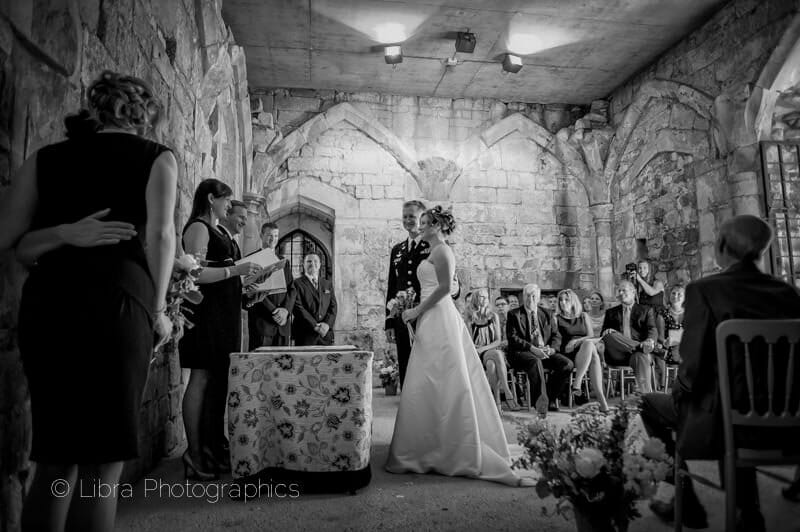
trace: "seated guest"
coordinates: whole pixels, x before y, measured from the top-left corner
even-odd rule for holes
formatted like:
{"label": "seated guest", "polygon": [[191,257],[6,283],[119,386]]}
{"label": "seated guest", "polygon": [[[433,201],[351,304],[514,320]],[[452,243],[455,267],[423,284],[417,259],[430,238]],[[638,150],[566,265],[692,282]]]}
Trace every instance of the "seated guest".
{"label": "seated guest", "polygon": [[473,342],[484,366],[487,378],[498,408],[501,412],[500,401],[501,393],[505,394],[507,405],[510,410],[519,410],[507,382],[507,368],[504,354],[501,348],[502,341],[498,315],[489,308],[487,291],[483,288],[472,293],[471,301],[466,313],[467,318],[466,323],[471,332]]}
{"label": "seated guest", "polygon": [[507,300],[509,307],[509,311],[519,308],[519,300],[517,296],[513,294],[507,296]]}
{"label": "seated guest", "polygon": [[635,288],[630,281],[624,280],[619,283],[617,293],[621,304],[606,311],[602,327],[605,350],[604,354],[606,363],[612,366],[631,366],[635,372],[637,390],[642,393],[652,392],[652,358],[650,354],[654,350],[657,331],[652,307],[636,304],[635,299]]}
{"label": "seated guest", "polygon": [[304,257],[304,275],[294,280],[296,295],[294,311],[293,334],[296,346],[321,345],[332,345],[334,340],[333,326],[335,322],[337,313],[337,304],[331,282],[321,276],[320,271],[321,262],[319,256],[315,254],[309,254]]}
{"label": "seated guest", "polygon": [[664,286],[662,282],[655,279],[655,270],[649,262],[645,260],[640,260],[637,265],[637,270],[635,280],[636,284],[637,300],[640,305],[647,305],[653,307],[656,312],[664,306]]}
{"label": "seated guest", "polygon": [[[284,265],[285,292],[270,295],[260,294],[251,298],[247,303],[248,311],[249,349],[253,350],[262,346],[288,346],[289,342],[291,322],[289,318],[294,310],[296,293],[288,260]],[[271,249],[275,252],[279,236],[279,230],[276,224],[267,221],[261,228],[262,249]]]}
{"label": "seated guest", "polygon": [[495,300],[495,312],[497,313],[499,321],[501,336],[502,341],[503,339],[503,347],[507,347],[506,334],[506,324],[509,307],[507,299],[502,296],[498,296]]}
{"label": "seated guest", "polygon": [[594,339],[593,329],[587,313],[582,311],[580,300],[575,292],[570,289],[559,291],[557,296],[558,306],[556,317],[559,332],[562,338],[561,352],[573,361],[576,371],[571,392],[573,396],[573,402],[577,405],[586,404],[589,400],[581,390],[581,384],[586,373],[591,369],[590,378],[592,385],[600,403],[602,411],[608,411],[608,405],[603,390],[602,362],[596,347],[598,340]]}
{"label": "seated guest", "polygon": [[531,384],[533,398],[539,396],[541,383],[536,361],[541,360],[543,367],[551,371],[546,386],[549,401],[548,410],[557,411],[556,398],[566,391],[569,385],[569,379],[574,364],[566,357],[557,352],[561,344],[561,338],[551,310],[539,307],[540,290],[537,284],[528,284],[523,289],[523,298],[524,306],[509,312],[506,327],[509,347],[507,357],[509,363],[515,369],[527,373]]}
{"label": "seated guest", "polygon": [[653,352],[657,381],[661,383],[667,366],[680,364],[679,345],[683,329],[685,290],[684,285],[678,284],[673,286],[669,291],[669,305],[660,309],[656,316],[656,324],[658,332],[658,344],[662,347]]}
{"label": "seated guest", "polygon": [[[605,316],[605,304],[604,299],[601,293],[597,291],[592,291],[584,301],[584,310],[587,312],[592,328],[595,337],[600,337],[602,332],[602,326]],[[586,308],[586,304],[588,301],[588,308]],[[599,344],[601,347],[603,344]]]}
{"label": "seated guest", "polygon": [[[676,446],[681,450],[682,458],[707,458],[722,457],[724,450],[722,434],[715,330],[721,322],[732,319],[800,319],[800,292],[790,285],[759,270],[758,263],[772,240],[772,228],[758,217],[742,214],[723,223],[715,247],[717,265],[723,268],[722,272],[690,283],[686,289],[686,315],[680,349],[682,361],[672,394],[650,394],[643,397],[641,415],[647,432],[665,442],[669,453],[674,453]],[[736,473],[737,531],[759,532],[766,529],[759,507],[759,499],[754,468],[740,468]],[[707,527],[706,513],[693,489],[691,479],[685,478],[683,488],[683,524],[693,528]],[[741,410],[749,409],[748,391],[745,382],[744,369],[739,362],[730,365],[732,405]],[[775,445],[776,439],[788,445],[799,445],[790,437],[777,437],[767,428],[759,428],[756,433],[738,433],[736,438],[752,447]],[[653,501],[650,508],[662,519],[673,520],[673,504]],[[764,363],[760,372],[755,367],[754,374],[765,373],[765,351],[755,346],[753,360]],[[777,349],[776,363],[786,364],[786,347]],[[739,353],[731,357],[731,361],[742,360],[741,344],[731,344]],[[776,387],[783,407],[782,381]],[[682,461],[675,466],[686,469],[686,463]],[[677,442],[673,441],[673,430],[677,435]],[[800,367],[794,377],[796,384]]]}

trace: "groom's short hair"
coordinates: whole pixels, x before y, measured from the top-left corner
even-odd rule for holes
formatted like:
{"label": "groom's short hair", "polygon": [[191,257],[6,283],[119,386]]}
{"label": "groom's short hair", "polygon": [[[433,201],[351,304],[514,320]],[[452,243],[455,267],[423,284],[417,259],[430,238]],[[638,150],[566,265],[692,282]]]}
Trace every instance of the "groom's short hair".
{"label": "groom's short hair", "polygon": [[417,200],[408,200],[410,201],[406,201],[403,205],[403,209],[411,207],[413,207],[420,211],[424,211],[426,210],[426,206],[421,201]]}

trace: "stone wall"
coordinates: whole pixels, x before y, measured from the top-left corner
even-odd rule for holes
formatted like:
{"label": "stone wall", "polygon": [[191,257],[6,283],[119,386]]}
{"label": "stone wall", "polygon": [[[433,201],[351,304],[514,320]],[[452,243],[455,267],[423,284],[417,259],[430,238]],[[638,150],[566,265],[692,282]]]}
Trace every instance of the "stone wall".
{"label": "stone wall", "polygon": [[[764,215],[759,183],[759,140],[799,137],[789,126],[774,119],[773,114],[798,115],[800,100],[796,96],[799,62],[790,52],[798,48],[800,2],[783,0],[733,0],[703,25],[613,92],[609,98],[613,124],[629,132],[625,158],[642,164],[620,165],[613,176],[611,198],[615,207],[613,230],[616,243],[615,259],[617,271],[626,263],[645,256],[657,265],[660,277],[667,282],[692,279],[716,270],[712,247],[720,223],[731,215],[745,213]],[[784,110],[774,106],[775,100],[786,102]],[[777,88],[780,79],[794,80]]]}
{"label": "stone wall", "polygon": [[[194,187],[203,178],[216,177],[229,183],[238,195],[244,190],[252,158],[251,132],[244,56],[222,21],[220,0],[129,0],[116,2],[86,1],[0,3],[0,38],[0,195],[13,180],[12,170],[42,145],[63,139],[63,116],[79,108],[88,85],[104,68],[134,74],[150,82],[165,106],[166,117],[155,133],[155,139],[173,148],[179,164],[179,204],[175,215],[179,232],[187,218]],[[23,485],[29,471],[29,403],[14,332],[23,272],[9,253],[0,257],[0,459],[0,529],[17,530]],[[179,408],[183,382],[175,352],[161,353],[153,365],[142,414],[142,459],[128,463],[124,475],[129,480],[151,467],[158,458],[182,446],[183,431]]]}
{"label": "stone wall", "polygon": [[503,288],[521,288],[526,282],[538,282],[543,289],[573,288],[586,290],[595,284],[595,239],[586,190],[557,152],[554,133],[584,114],[587,110],[560,105],[506,103],[494,100],[422,98],[364,93],[276,89],[253,96],[255,158],[253,178],[267,199],[267,212],[278,219],[294,204],[333,212],[333,255],[336,294],[340,304],[336,330],[340,342],[353,342],[381,353],[386,346],[383,331],[385,294],[391,246],[406,237],[400,222],[402,201],[419,198],[428,204],[452,205],[460,227],[452,237],[463,291],[487,287],[493,296]]}

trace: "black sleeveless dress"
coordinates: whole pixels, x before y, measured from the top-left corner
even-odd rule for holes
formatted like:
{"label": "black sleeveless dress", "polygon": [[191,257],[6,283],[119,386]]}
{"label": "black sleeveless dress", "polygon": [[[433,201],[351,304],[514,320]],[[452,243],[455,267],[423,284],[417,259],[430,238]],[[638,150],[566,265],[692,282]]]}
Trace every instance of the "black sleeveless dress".
{"label": "black sleeveless dress", "polygon": [[567,354],[565,350],[567,343],[572,339],[588,335],[588,328],[586,324],[587,315],[583,312],[580,316],[573,318],[569,318],[559,315],[557,317],[557,324],[562,340],[562,344],[560,348],[561,353],[565,356],[569,358],[574,362],[577,353],[577,349]]}
{"label": "black sleeveless dress", "polygon": [[19,320],[19,345],[30,391],[33,429],[31,460],[46,463],[102,463],[138,457],[138,432],[140,404],[153,348],[153,323],[154,287],[143,249],[147,217],[145,191],[153,162],[167,147],[134,135],[123,133],[98,133],[82,139],[70,140],[42,148],[37,155],[37,186],[38,202],[30,230],[75,222],[106,207],[112,209],[105,220],[124,221],[135,225],[138,237],[115,245],[86,248],[64,246],[43,255],[30,272],[23,289]]}
{"label": "black sleeveless dress", "polygon": [[[184,304],[191,312],[188,317],[195,327],[187,329],[179,345],[181,367],[185,368],[204,369],[227,374],[230,353],[241,350],[241,311],[242,285],[239,277],[234,274],[231,278],[217,282],[198,285],[204,300],[198,305]],[[186,223],[183,233],[194,223],[203,223],[208,230],[209,238],[205,266],[218,268],[234,266],[235,249],[231,239],[202,219],[195,218]]]}

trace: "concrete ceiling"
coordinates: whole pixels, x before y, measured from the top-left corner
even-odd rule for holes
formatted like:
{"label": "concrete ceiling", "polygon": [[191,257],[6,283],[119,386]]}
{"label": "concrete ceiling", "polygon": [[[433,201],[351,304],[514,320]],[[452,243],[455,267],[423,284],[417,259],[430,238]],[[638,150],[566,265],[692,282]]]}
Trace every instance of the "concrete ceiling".
{"label": "concrete ceiling", "polygon": [[[245,46],[250,89],[283,87],[325,89],[458,98],[494,97],[504,101],[584,103],[603,97],[690,32],[723,5],[728,0],[516,0],[224,0],[222,13],[238,44]],[[455,53],[454,42],[455,32],[468,30],[477,35],[477,45],[473,54]],[[395,68],[384,63],[381,43],[402,42],[404,61]],[[524,67],[518,74],[503,74],[500,62],[506,51],[516,51],[523,57]],[[443,61],[456,55],[457,66],[446,66]]]}

